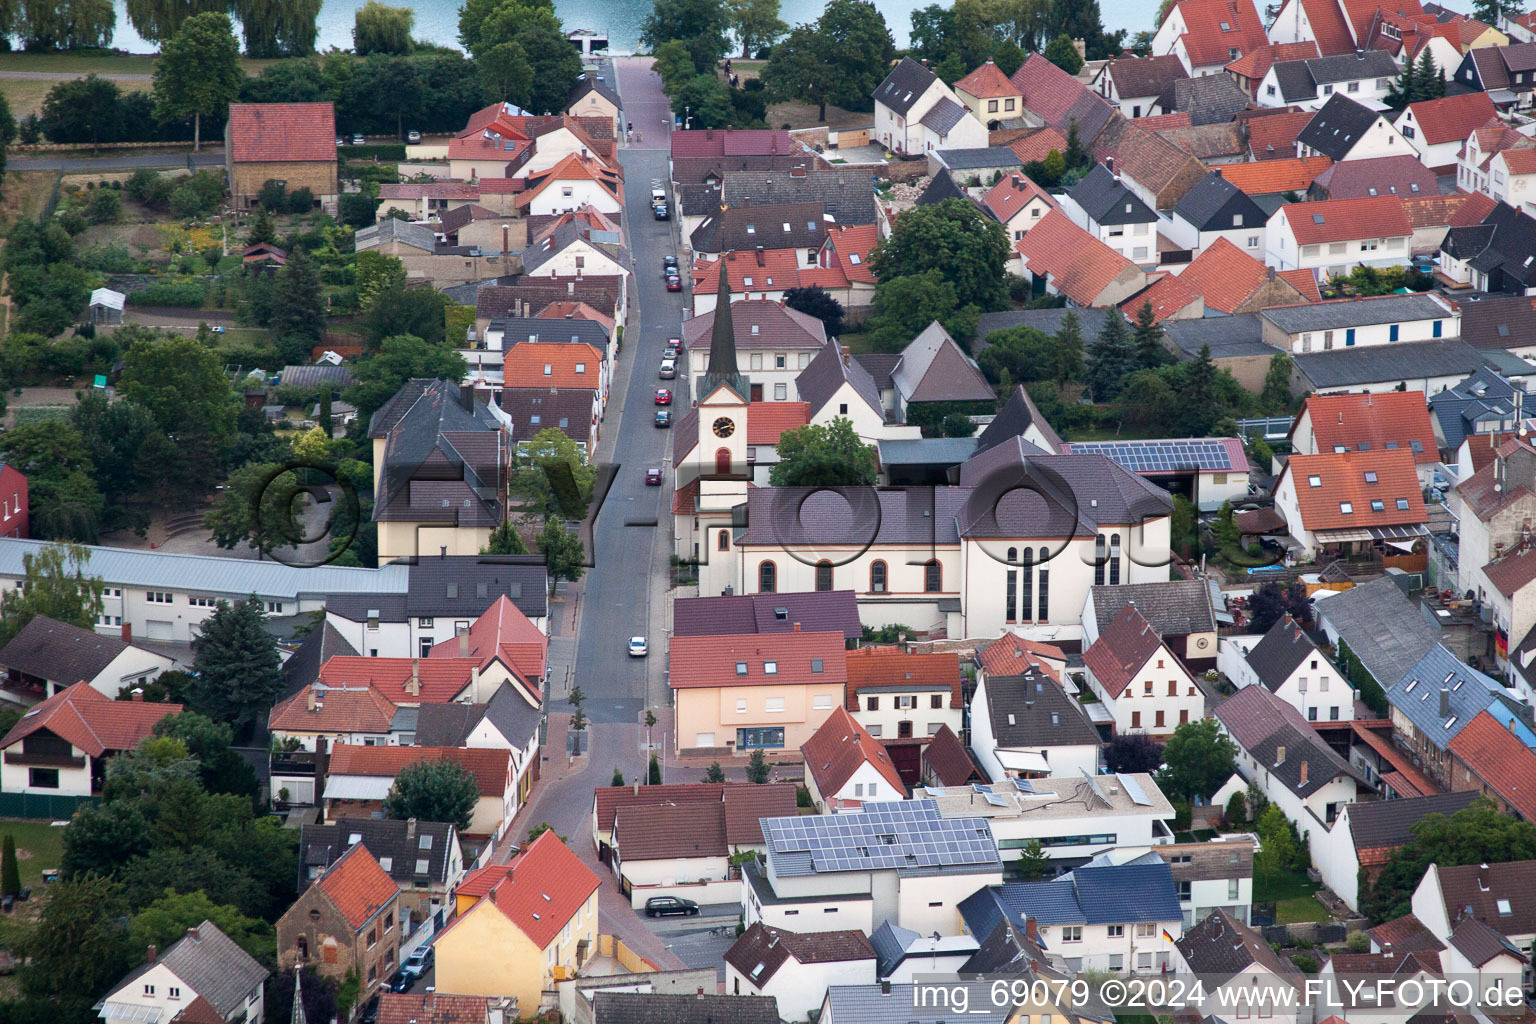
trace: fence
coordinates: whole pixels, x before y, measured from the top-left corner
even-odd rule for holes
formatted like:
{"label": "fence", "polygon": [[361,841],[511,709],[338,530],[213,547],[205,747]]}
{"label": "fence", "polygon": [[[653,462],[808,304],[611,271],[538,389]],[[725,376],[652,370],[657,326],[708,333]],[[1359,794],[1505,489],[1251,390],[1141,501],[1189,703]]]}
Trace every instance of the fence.
{"label": "fence", "polygon": [[82,805],[96,805],[100,800],[96,797],[81,797],[46,794],[14,793],[0,793],[0,817],[57,820],[69,820]]}

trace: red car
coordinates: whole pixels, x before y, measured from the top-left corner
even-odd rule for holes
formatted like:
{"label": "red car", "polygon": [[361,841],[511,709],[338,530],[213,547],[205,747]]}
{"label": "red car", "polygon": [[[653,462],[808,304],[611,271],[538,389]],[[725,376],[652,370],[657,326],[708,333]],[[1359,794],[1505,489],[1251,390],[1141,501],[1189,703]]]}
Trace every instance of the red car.
{"label": "red car", "polygon": [[655,405],[670,405],[672,402],[672,392],[668,389],[663,389],[656,390],[655,401]]}
{"label": "red car", "polygon": [[667,278],[666,287],[669,292],[679,292],[683,289],[680,277],[673,276]]}
{"label": "red car", "polygon": [[662,471],[660,467],[651,467],[646,470],[646,486],[659,486],[662,482]]}

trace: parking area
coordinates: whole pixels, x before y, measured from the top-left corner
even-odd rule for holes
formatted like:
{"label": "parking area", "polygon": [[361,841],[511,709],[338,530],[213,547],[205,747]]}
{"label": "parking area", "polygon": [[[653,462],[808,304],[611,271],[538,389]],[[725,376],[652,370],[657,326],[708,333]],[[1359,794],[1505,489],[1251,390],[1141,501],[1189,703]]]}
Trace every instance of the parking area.
{"label": "parking area", "polygon": [[740,904],[702,905],[698,916],[684,917],[644,918],[643,913],[638,911],[646,927],[661,939],[663,943],[689,967],[717,967],[720,979],[724,978],[723,955],[736,940],[736,928],[741,912]]}

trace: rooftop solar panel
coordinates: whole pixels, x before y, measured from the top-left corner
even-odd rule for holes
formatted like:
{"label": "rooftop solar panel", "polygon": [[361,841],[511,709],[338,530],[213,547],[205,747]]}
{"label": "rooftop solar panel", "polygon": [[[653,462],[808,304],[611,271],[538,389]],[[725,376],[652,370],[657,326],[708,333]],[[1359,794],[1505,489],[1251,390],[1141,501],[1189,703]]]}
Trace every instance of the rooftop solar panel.
{"label": "rooftop solar panel", "polygon": [[1146,794],[1138,780],[1128,775],[1117,775],[1118,780],[1136,806],[1150,806],[1152,802]]}
{"label": "rooftop solar panel", "polygon": [[1162,473],[1198,470],[1221,471],[1236,468],[1225,444],[1221,440],[1194,439],[1178,440],[1075,442],[1070,446],[1073,454],[1102,454],[1133,473]]}

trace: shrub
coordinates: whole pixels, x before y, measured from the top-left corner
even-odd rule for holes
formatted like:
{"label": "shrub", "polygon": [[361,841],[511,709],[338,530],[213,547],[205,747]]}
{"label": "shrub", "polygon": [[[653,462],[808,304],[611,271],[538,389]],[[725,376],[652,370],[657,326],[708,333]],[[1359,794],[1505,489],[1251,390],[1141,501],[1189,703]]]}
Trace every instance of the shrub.
{"label": "shrub", "polygon": [[162,282],[156,283],[141,291],[130,293],[127,297],[127,304],[134,306],[165,306],[198,308],[202,306],[206,295],[206,286],[199,282]]}
{"label": "shrub", "polygon": [[300,187],[287,195],[287,209],[290,214],[305,214],[311,212],[313,205],[313,195],[310,189],[306,187]]}
{"label": "shrub", "polygon": [[120,218],[122,210],[121,196],[117,192],[107,188],[95,190],[87,204],[87,209],[92,220],[99,224],[116,223]]}
{"label": "shrub", "polygon": [[1297,954],[1290,958],[1293,965],[1301,972],[1309,975],[1316,974],[1318,970],[1318,963],[1313,957],[1301,954]]}
{"label": "shrub", "polygon": [[282,182],[275,180],[268,180],[263,185],[258,195],[258,201],[261,206],[270,212],[281,212],[285,205],[285,189]]}
{"label": "shrub", "polygon": [[1346,948],[1353,953],[1363,953],[1369,951],[1370,943],[1369,937],[1365,931],[1357,931],[1349,934],[1346,940]]}

